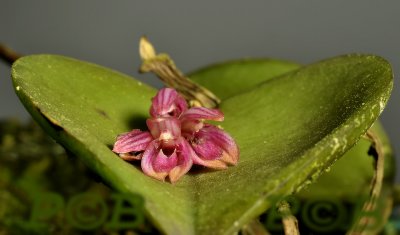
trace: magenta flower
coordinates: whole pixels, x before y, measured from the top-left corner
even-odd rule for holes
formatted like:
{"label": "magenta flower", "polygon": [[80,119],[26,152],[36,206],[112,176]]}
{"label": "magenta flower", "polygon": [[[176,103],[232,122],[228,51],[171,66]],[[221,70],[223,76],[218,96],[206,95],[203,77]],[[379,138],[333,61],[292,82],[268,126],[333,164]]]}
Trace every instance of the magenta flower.
{"label": "magenta flower", "polygon": [[236,165],[239,157],[239,150],[234,140],[224,131],[210,124],[204,124],[204,120],[223,121],[224,118],[223,113],[216,109],[209,109],[201,107],[195,107],[186,111],[179,117],[182,127],[182,134],[190,143],[196,154],[193,158],[193,163],[212,168],[219,169],[227,168],[227,164]]}
{"label": "magenta flower", "polygon": [[143,132],[137,129],[135,129],[130,132],[121,134],[117,137],[117,141],[115,143],[112,151],[118,153],[119,153],[120,157],[127,161],[134,160],[141,160],[143,152],[149,144],[153,139],[149,132]]}
{"label": "magenta flower", "polygon": [[179,117],[183,112],[187,110],[187,104],[184,98],[179,95],[176,90],[169,88],[163,88],[158,92],[154,98],[152,98],[152,104],[150,110],[150,115],[153,117]]}
{"label": "magenta flower", "polygon": [[150,109],[150,113],[151,117],[146,122],[150,132],[144,132],[136,129],[118,136],[113,151],[119,154],[121,158],[128,161],[135,160],[141,160],[141,167],[144,173],[156,179],[163,180],[168,176],[172,184],[189,171],[193,164],[197,164],[216,169],[225,169],[229,165],[236,165],[238,160],[239,150],[234,140],[224,131],[210,124],[205,124],[203,120],[223,121],[224,117],[222,113],[218,110],[199,107],[188,109],[186,101],[173,89],[169,88],[165,88],[160,90],[152,100],[152,105]]}
{"label": "magenta flower", "polygon": [[185,139],[181,135],[180,123],[178,119],[173,117],[166,117],[164,118],[153,118],[147,120],[147,125],[154,140],[148,145],[143,155],[141,166],[144,173],[157,179],[164,180],[166,176],[169,176],[170,181],[174,182],[189,171],[193,164],[192,155],[193,155],[190,147]]}

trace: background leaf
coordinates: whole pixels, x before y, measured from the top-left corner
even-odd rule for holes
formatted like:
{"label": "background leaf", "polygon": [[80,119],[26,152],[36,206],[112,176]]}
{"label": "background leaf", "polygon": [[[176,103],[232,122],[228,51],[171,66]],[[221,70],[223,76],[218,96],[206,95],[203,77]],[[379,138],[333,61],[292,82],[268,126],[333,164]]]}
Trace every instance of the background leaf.
{"label": "background leaf", "polygon": [[[300,186],[318,177],[321,172],[352,146],[376,119],[386,103],[392,86],[392,74],[389,64],[381,58],[373,56],[353,55],[335,58],[312,65],[264,82],[260,79],[251,79],[256,88],[224,100],[220,106],[226,117],[223,127],[236,139],[241,149],[241,159],[238,166],[222,171],[192,172],[175,185],[158,181],[145,176],[137,165],[132,165],[123,161],[110,151],[116,135],[134,128],[143,128],[150,104],[150,98],[155,95],[155,90],[119,73],[91,64],[59,56],[37,55],[22,58],[15,63],[12,70],[15,87],[18,95],[30,113],[54,138],[83,159],[85,163],[97,172],[111,185],[118,189],[143,195],[146,201],[146,210],[157,225],[168,234],[228,234],[238,230],[240,226],[261,213],[273,203],[273,199],[279,198],[298,190]],[[205,85],[210,76],[205,76],[203,82],[200,75],[195,79]],[[252,72],[248,70],[248,77],[253,78]]]}
{"label": "background leaf", "polygon": [[[198,219],[205,219],[204,224],[209,224],[214,222],[206,219],[230,211],[245,211],[250,214],[257,214],[261,208],[269,207],[267,198],[277,198],[299,189],[296,187],[309,184],[318,177],[322,170],[331,164],[357,141],[360,134],[365,132],[383,108],[392,86],[390,66],[380,58],[372,56],[350,55],[321,62],[264,82],[251,91],[225,100],[221,106],[226,116],[223,127],[235,137],[241,147],[241,163],[234,169],[214,174],[227,174],[224,182],[205,180],[199,186],[204,194],[202,203],[209,206],[208,217],[203,214]],[[242,196],[243,189],[231,187],[229,185],[246,185],[250,181],[252,186],[247,186],[246,201]],[[212,192],[222,187],[222,183],[228,189],[218,193],[218,198],[212,199]],[[230,205],[220,206],[227,197],[231,198]],[[243,214],[238,221],[247,219],[248,214]],[[214,227],[222,226],[220,221],[215,221]],[[223,218],[231,216],[233,221],[234,213],[230,213]],[[209,175],[200,175],[199,178],[205,178]],[[252,192],[256,187],[259,194]],[[267,183],[261,179],[267,179]],[[215,213],[211,217],[209,213]]]}
{"label": "background leaf", "polygon": [[205,67],[189,74],[188,76],[194,81],[208,88],[222,100],[250,90],[260,83],[293,70],[298,69],[301,65],[291,62],[269,59],[244,59],[240,60],[236,60],[217,64]]}

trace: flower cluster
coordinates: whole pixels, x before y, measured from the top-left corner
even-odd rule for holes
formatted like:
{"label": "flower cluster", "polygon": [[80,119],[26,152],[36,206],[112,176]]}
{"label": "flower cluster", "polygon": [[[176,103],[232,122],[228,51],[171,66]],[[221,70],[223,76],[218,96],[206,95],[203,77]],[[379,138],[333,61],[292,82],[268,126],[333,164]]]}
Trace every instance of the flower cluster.
{"label": "flower cluster", "polygon": [[239,150],[233,138],[219,128],[210,124],[204,123],[204,120],[222,121],[224,117],[223,113],[217,109],[210,109],[202,107],[195,107],[188,109],[186,101],[173,89],[169,88],[162,88],[152,100],[152,104],[150,110],[150,117],[146,122],[149,132],[136,129],[118,136],[113,148],[114,152],[119,154],[124,160],[141,160],[141,167],[144,173],[159,180],[164,180],[168,176],[170,181],[173,183],[190,170],[193,164],[201,165],[215,169],[224,169],[231,165],[237,164],[239,154]]}

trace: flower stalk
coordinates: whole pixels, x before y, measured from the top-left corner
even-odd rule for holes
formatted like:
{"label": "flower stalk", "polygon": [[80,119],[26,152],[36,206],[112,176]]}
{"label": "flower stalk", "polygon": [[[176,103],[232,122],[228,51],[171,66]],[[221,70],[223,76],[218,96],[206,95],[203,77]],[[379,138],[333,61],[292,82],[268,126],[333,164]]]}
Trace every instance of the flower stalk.
{"label": "flower stalk", "polygon": [[140,67],[139,72],[143,73],[148,72],[153,72],[160,78],[167,87],[175,88],[189,103],[190,107],[199,107],[214,108],[219,106],[220,99],[209,90],[195,83],[186,77],[175,65],[172,59],[166,54],[157,54],[153,46],[146,37],[142,37],[140,41],[139,52],[142,60],[142,64]]}
{"label": "flower stalk", "polygon": [[7,47],[4,45],[0,44],[0,59],[4,60],[6,62],[11,65],[12,64],[19,58],[22,56],[20,55],[8,47]]}

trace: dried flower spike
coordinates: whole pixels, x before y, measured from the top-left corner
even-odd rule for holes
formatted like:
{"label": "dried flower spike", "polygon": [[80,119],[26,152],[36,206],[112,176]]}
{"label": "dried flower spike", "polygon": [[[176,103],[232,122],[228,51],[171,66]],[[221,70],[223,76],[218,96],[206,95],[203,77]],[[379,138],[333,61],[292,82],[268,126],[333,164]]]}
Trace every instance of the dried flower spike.
{"label": "dried flower spike", "polygon": [[140,55],[143,62],[140,67],[139,72],[145,73],[146,72],[152,72],[156,74],[166,86],[171,87],[177,90],[186,100],[190,101],[191,106],[201,106],[209,108],[213,108],[217,107],[220,102],[219,98],[212,93],[212,92],[189,79],[176,67],[172,59],[166,54],[157,54],[155,49],[146,37],[142,37],[140,41],[139,50]]}

